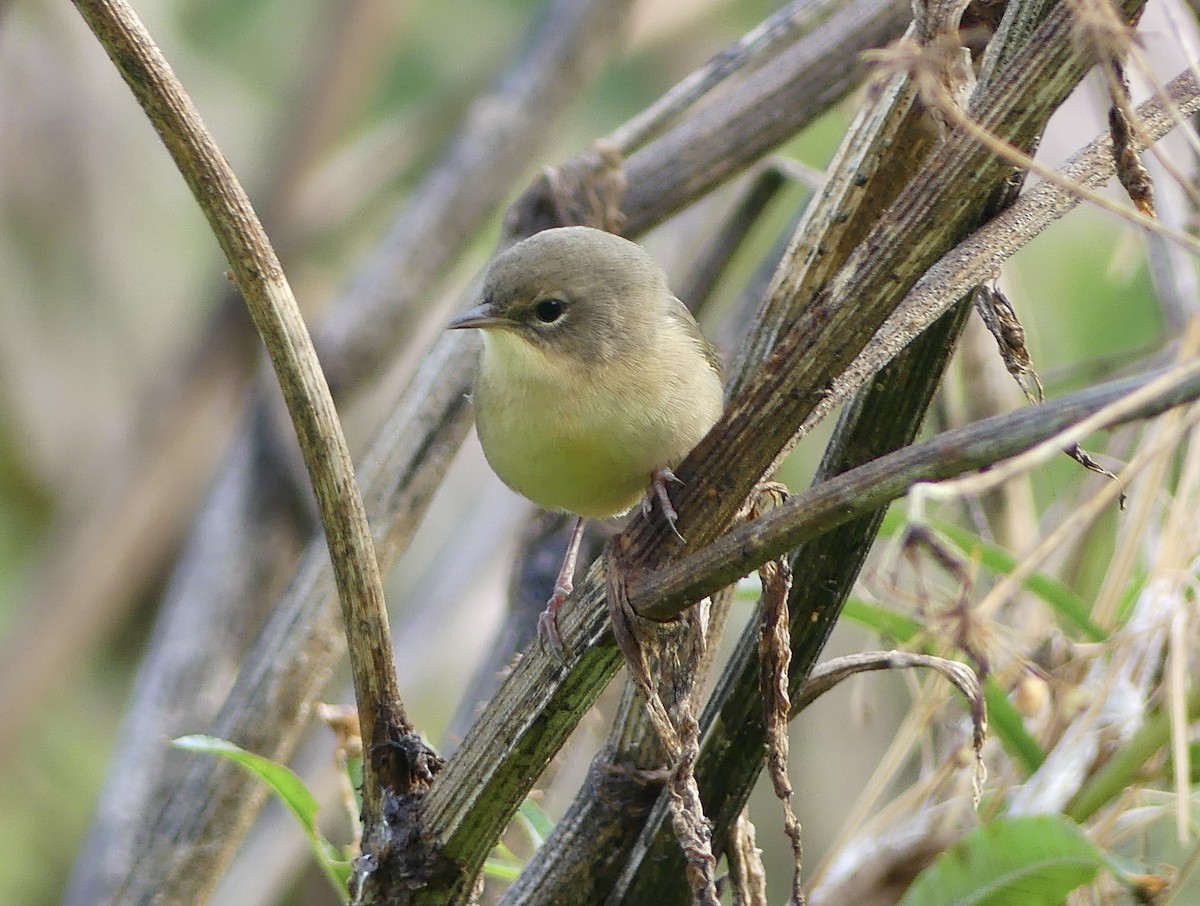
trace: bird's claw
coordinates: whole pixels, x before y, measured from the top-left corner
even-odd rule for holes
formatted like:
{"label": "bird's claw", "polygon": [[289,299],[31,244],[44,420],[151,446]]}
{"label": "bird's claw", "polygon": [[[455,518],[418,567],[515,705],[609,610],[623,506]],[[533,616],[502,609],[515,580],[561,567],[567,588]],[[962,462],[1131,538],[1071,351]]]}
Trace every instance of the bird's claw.
{"label": "bird's claw", "polygon": [[564,667],[568,665],[567,657],[568,653],[558,628],[557,621],[558,612],[569,595],[571,589],[560,586],[556,586],[554,593],[547,603],[545,610],[538,617],[538,635],[542,644],[550,648],[553,653]]}
{"label": "bird's claw", "polygon": [[642,505],[644,514],[648,515],[652,508],[654,499],[658,501],[660,509],[668,522],[673,532],[680,541],[686,541],[677,529],[678,514],[671,501],[667,488],[668,482],[683,483],[670,469],[664,467],[655,470],[651,475],[651,481]]}

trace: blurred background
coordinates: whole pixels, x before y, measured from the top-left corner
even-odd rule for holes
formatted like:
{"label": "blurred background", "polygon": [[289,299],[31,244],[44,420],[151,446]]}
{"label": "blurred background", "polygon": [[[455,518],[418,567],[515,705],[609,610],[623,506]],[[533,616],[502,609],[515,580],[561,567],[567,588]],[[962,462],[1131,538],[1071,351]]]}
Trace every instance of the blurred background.
{"label": "blurred background", "polygon": [[[192,516],[239,421],[258,355],[206,223],[142,112],[70,3],[0,2],[0,809],[0,903],[57,903],[100,789],[166,576]],[[511,56],[542,5],[529,0],[320,3],[309,0],[140,0],[136,5],[261,212],[301,304],[312,321],[379,237],[409,189],[439,154],[470,102]],[[396,636],[421,639],[420,654],[401,663],[401,688],[418,729],[442,745],[459,698],[500,622],[514,536],[529,510],[491,476],[471,439],[388,588]],[[1028,332],[1029,349],[1052,397],[1104,377],[1164,346],[1177,323],[1152,289],[1142,238],[1121,221],[1084,208],[1049,230],[1005,268],[1004,285]],[[565,122],[554,127],[542,166],[566,159],[625,120],[776,8],[763,0],[641,0],[625,47]],[[908,708],[912,691],[903,679],[874,675],[832,692],[793,724],[793,771],[809,866],[820,863]],[[335,903],[306,860],[301,833],[273,806],[216,902]],[[991,337],[973,327],[933,420],[940,428],[1025,404],[995,355]],[[499,220],[447,284],[420,336],[345,417],[353,450],[362,450],[379,417],[495,242]],[[1090,79],[1054,120],[1040,155],[1055,165],[1103,129],[1104,89]],[[798,185],[773,205],[718,290],[713,309],[717,320],[811,191]],[[555,763],[556,783],[543,803],[552,816],[562,810],[606,730],[610,694]],[[1032,477],[1012,546],[1028,547],[1051,504],[1083,480],[1066,460]],[[328,808],[329,834],[348,838],[331,777],[332,734],[316,726],[295,761]],[[781,150],[816,173],[826,166],[859,101],[857,94]],[[718,215],[727,200],[721,193],[645,239],[673,274],[688,264],[690,225]],[[1094,596],[1115,542],[1115,511],[1101,519],[1094,543],[1066,569],[1074,590]],[[1180,69],[1182,25],[1153,3],[1140,29],[1165,78]],[[763,793],[752,802],[777,902],[786,888],[786,851],[777,809]],[[821,453],[822,435],[805,440],[784,478],[803,487]],[[831,656],[871,645],[865,631],[842,627],[829,647]],[[330,691],[329,700],[351,702],[343,678]],[[993,387],[997,399],[982,404],[981,383]],[[263,873],[264,859],[286,867]]]}

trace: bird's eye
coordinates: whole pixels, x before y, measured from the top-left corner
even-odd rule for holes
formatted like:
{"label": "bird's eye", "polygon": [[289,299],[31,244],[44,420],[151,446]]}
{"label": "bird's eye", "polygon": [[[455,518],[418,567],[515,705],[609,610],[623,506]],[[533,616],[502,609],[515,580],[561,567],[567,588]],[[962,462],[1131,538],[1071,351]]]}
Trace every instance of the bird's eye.
{"label": "bird's eye", "polygon": [[557,322],[563,316],[566,306],[563,300],[555,298],[550,298],[539,301],[534,308],[534,314],[537,319],[543,323],[550,324]]}

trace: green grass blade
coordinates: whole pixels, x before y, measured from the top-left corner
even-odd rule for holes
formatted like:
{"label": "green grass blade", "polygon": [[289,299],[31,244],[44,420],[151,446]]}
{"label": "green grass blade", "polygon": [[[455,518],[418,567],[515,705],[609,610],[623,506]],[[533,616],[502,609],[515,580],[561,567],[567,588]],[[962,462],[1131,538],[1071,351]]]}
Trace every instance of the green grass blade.
{"label": "green grass blade", "polygon": [[317,802],[298,775],[286,766],[250,752],[228,741],[204,735],[191,735],[175,739],[172,744],[183,750],[222,757],[238,765],[267,785],[299,821],[319,865],[341,898],[343,903],[348,902],[348,882],[352,867],[318,829],[316,818],[319,807]]}
{"label": "green grass blade", "polygon": [[985,681],[984,690],[989,726],[1007,753],[1023,767],[1027,776],[1037,770],[1045,760],[1045,753],[1037,741],[1027,730],[1021,715],[1009,700],[1005,691],[989,676]]}
{"label": "green grass blade", "polygon": [[880,606],[872,604],[856,598],[848,598],[844,604],[842,616],[879,635],[893,640],[898,644],[908,644],[924,630],[923,625],[915,619]]}

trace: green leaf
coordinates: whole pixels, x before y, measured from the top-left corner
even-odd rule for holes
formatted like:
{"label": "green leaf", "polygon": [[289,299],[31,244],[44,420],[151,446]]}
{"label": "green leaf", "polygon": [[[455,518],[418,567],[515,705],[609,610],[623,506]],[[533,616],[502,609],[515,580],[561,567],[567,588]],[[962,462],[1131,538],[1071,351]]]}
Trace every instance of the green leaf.
{"label": "green leaf", "polygon": [[1038,769],[1045,760],[1045,753],[1034,737],[1027,730],[1021,715],[1009,700],[1006,692],[989,676],[985,681],[984,690],[989,726],[1007,753],[1021,764],[1028,776]]}
{"label": "green leaf", "polygon": [[351,863],[345,860],[335,846],[322,835],[317,827],[316,818],[319,807],[317,802],[298,775],[286,766],[250,752],[226,740],[203,735],[191,735],[174,739],[172,745],[183,750],[223,757],[242,767],[267,785],[296,817],[309,840],[310,846],[320,866],[344,902],[348,902],[348,883],[352,868]]}
{"label": "green leaf", "polygon": [[1108,857],[1085,837],[1076,824],[1058,814],[997,820],[977,829],[944,853],[918,877],[900,902],[900,906],[1059,906],[1069,892],[1092,880],[1101,868],[1109,864]]}
{"label": "green leaf", "polygon": [[919,621],[895,611],[854,598],[848,598],[844,604],[842,616],[878,634],[889,638],[900,644],[908,643],[923,631],[924,627]]}
{"label": "green leaf", "polygon": [[523,864],[519,861],[503,858],[493,855],[486,860],[484,866],[484,873],[486,877],[494,880],[511,883],[517,880],[524,868]]}
{"label": "green leaf", "polygon": [[538,803],[527,797],[523,801],[518,811],[518,817],[534,848],[539,848],[554,829],[554,823]]}
{"label": "green leaf", "polygon": [[356,810],[356,814],[362,814],[362,794],[363,778],[362,774],[363,762],[361,756],[347,759],[345,773],[349,781],[350,787],[353,791]]}

